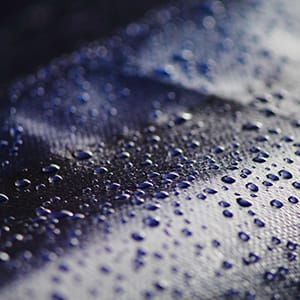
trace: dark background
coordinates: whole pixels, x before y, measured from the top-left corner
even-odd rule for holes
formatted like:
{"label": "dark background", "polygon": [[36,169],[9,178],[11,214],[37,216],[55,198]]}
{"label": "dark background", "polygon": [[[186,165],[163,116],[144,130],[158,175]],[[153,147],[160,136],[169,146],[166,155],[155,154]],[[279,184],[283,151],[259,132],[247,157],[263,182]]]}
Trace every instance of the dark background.
{"label": "dark background", "polygon": [[22,1],[8,1],[5,5],[1,3],[0,16],[0,92],[4,90],[6,85],[17,76],[34,71],[39,65],[47,63],[51,59],[64,53],[67,53],[87,42],[92,40],[106,37],[110,35],[119,27],[141,16],[148,10],[164,3],[166,0],[60,0],[51,0],[29,1],[24,0]]}

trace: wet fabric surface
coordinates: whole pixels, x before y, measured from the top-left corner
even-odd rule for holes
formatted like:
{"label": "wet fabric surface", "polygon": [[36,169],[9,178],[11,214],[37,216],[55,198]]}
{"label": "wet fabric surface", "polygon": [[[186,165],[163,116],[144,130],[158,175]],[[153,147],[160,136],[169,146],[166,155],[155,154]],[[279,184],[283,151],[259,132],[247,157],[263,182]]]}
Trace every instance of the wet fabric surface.
{"label": "wet fabric surface", "polygon": [[1,179],[0,183],[1,219],[1,298],[10,299],[298,299],[300,282],[299,259],[300,209],[299,136],[299,38],[300,6],[293,1],[274,1],[266,3],[259,1],[228,1],[226,5],[216,1],[183,1],[151,13],[143,19],[131,24],[111,39],[95,43],[56,60],[36,73],[13,83],[8,91],[8,97],[1,102]]}

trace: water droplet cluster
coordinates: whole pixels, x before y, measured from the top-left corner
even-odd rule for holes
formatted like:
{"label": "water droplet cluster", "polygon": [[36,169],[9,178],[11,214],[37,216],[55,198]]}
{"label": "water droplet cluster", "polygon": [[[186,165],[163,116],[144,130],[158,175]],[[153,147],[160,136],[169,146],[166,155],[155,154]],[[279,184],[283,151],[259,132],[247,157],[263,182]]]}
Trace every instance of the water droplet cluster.
{"label": "water droplet cluster", "polygon": [[[206,1],[201,4],[192,2],[154,12],[144,21],[130,25],[114,38],[79,49],[70,55],[53,61],[33,75],[17,80],[8,91],[9,100],[7,116],[0,124],[0,207],[0,271],[3,284],[31,271],[33,277],[16,283],[16,292],[30,298],[70,299],[73,291],[84,298],[99,299],[111,295],[111,299],[210,299],[224,297],[242,299],[282,299],[296,295],[299,284],[299,254],[300,124],[294,116],[299,107],[293,82],[278,84],[277,79],[284,74],[283,67],[293,68],[288,59],[270,48],[264,38],[270,35],[270,21],[280,19],[274,5],[258,3],[251,8],[254,20],[261,20],[261,11],[267,12],[260,33],[246,26],[240,4],[226,6],[220,1]],[[72,291],[63,290],[64,285],[73,287]],[[290,24],[292,33],[295,25]]]}

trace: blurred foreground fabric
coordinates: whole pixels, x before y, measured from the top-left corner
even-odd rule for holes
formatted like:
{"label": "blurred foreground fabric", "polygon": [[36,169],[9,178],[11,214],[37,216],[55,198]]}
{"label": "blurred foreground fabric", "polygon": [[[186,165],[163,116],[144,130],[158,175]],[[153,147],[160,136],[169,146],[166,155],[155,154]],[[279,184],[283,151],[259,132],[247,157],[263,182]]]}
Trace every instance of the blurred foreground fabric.
{"label": "blurred foreground fabric", "polygon": [[0,139],[1,168],[0,173],[0,271],[1,281],[0,298],[7,299],[300,299],[300,272],[299,253],[300,231],[300,118],[299,114],[300,42],[300,5],[295,1],[274,0],[270,1],[175,1],[128,25],[110,38],[92,43],[60,58],[56,58],[35,73],[15,80],[0,103],[1,124]]}

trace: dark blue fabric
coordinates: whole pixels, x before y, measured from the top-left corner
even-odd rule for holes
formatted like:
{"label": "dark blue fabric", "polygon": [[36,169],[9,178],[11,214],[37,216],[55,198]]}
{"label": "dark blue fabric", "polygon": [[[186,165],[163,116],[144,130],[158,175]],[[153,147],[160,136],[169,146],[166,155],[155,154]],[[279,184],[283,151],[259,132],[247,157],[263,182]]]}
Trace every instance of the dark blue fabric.
{"label": "dark blue fabric", "polygon": [[300,64],[299,39],[300,6],[294,1],[267,1],[182,1],[150,13],[143,19],[129,25],[108,40],[97,42],[53,61],[33,74],[15,81],[9,88],[7,102],[1,108],[1,171],[0,184],[1,240],[0,251],[1,299],[298,299],[300,279],[299,266],[299,200],[300,196],[299,159],[299,68]]}

